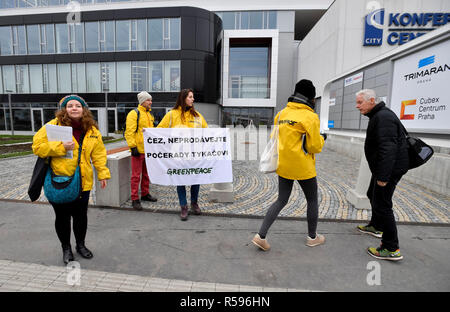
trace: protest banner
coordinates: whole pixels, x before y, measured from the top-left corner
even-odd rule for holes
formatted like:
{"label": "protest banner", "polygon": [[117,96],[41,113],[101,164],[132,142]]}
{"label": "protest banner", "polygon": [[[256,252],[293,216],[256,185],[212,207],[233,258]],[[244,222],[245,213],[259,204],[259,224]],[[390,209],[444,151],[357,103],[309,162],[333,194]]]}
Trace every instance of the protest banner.
{"label": "protest banner", "polygon": [[144,145],[146,164],[148,173],[151,183],[162,185],[188,185],[222,183],[226,183],[233,182],[232,172],[229,129],[225,128],[144,128]]}

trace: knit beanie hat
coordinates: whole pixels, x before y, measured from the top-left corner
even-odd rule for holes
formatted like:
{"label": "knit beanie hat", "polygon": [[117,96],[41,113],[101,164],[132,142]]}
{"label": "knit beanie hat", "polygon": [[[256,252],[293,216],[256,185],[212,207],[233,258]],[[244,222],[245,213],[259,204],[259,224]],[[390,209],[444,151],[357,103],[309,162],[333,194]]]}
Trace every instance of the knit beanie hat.
{"label": "knit beanie hat", "polygon": [[68,95],[64,97],[60,100],[58,105],[59,105],[61,109],[65,108],[67,104],[70,100],[76,100],[80,102],[82,106],[87,108],[88,106],[84,99],[82,97],[72,94],[74,95]]}
{"label": "knit beanie hat", "polygon": [[310,100],[314,99],[316,95],[316,91],[314,86],[312,82],[310,80],[302,79],[296,84],[295,88],[295,92],[303,95],[309,99]]}
{"label": "knit beanie hat", "polygon": [[141,91],[143,92],[140,92],[137,96],[139,104],[141,104],[145,101],[149,99],[152,100],[152,96],[147,92],[145,91]]}

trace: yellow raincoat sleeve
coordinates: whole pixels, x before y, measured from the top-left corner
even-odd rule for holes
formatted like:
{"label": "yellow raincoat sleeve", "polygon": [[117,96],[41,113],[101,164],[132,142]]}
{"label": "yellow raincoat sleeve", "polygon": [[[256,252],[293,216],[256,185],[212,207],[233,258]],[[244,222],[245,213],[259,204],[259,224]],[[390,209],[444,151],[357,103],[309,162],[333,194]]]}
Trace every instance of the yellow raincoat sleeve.
{"label": "yellow raincoat sleeve", "polygon": [[135,137],[135,133],[137,125],[137,113],[133,110],[128,113],[126,120],[126,129],[124,135],[125,138],[130,149],[136,147],[137,147],[136,139]]}
{"label": "yellow raincoat sleeve", "polygon": [[171,111],[169,111],[163,118],[157,126],[157,128],[169,128],[170,124],[170,117]]}
{"label": "yellow raincoat sleeve", "polygon": [[208,125],[206,121],[202,115],[201,114],[202,124],[202,128],[208,128]]}
{"label": "yellow raincoat sleeve", "polygon": [[107,163],[107,154],[106,149],[102,140],[101,134],[99,134],[98,142],[95,145],[92,151],[91,156],[92,162],[97,172],[98,180],[103,180],[112,178],[111,177],[110,172],[106,165]]}
{"label": "yellow raincoat sleeve", "polygon": [[32,149],[34,154],[42,158],[63,156],[66,154],[66,150],[63,145],[61,141],[48,141],[46,131],[45,125],[33,136],[33,140]]}
{"label": "yellow raincoat sleeve", "polygon": [[320,153],[323,147],[324,143],[324,139],[320,134],[320,122],[318,116],[314,113],[314,117],[306,121],[303,121],[306,132],[306,150],[310,153],[315,154]]}

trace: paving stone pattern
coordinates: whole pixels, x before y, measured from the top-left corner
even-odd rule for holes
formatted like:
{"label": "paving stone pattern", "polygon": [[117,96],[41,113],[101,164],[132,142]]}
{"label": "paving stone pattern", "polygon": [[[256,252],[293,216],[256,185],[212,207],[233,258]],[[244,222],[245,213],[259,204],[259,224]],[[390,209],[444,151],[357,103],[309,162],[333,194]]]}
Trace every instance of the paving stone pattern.
{"label": "paving stone pattern", "polygon": [[[208,201],[208,193],[211,185],[202,185],[200,189],[199,205],[205,213],[219,215],[239,215],[264,216],[267,210],[277,197],[278,191],[277,174],[263,174],[258,171],[258,160],[233,160],[233,168],[235,199],[234,203],[212,203]],[[323,152],[317,155],[317,164],[319,195],[319,218],[324,219],[351,220],[369,220],[371,211],[355,209],[345,198],[347,191],[355,187],[359,166],[359,161],[342,155],[330,149],[325,148]],[[416,223],[450,223],[450,197],[430,191],[419,185],[410,183],[403,179],[398,185],[393,199],[396,221]],[[32,156],[0,160],[0,199],[29,200],[27,193],[28,186],[36,157]],[[158,198],[158,202],[154,203],[143,202],[144,209],[152,211],[179,211],[178,199],[175,186],[168,186],[150,185],[150,193]],[[298,183],[295,182],[289,202],[279,215],[286,217],[306,217],[306,201]],[[132,207],[130,199],[121,206],[128,209]],[[38,201],[47,202],[43,193]],[[118,147],[120,145],[107,145],[108,149]],[[187,187],[187,196],[190,200],[189,186]]]}

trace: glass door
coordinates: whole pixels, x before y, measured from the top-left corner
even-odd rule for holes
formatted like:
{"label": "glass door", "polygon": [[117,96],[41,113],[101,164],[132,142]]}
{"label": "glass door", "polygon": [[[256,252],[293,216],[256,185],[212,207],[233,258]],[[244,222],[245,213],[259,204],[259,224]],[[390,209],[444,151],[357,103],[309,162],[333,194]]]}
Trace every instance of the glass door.
{"label": "glass door", "polygon": [[36,132],[43,126],[43,109],[41,108],[33,108],[32,111],[32,117],[31,115],[32,121],[33,131]]}

